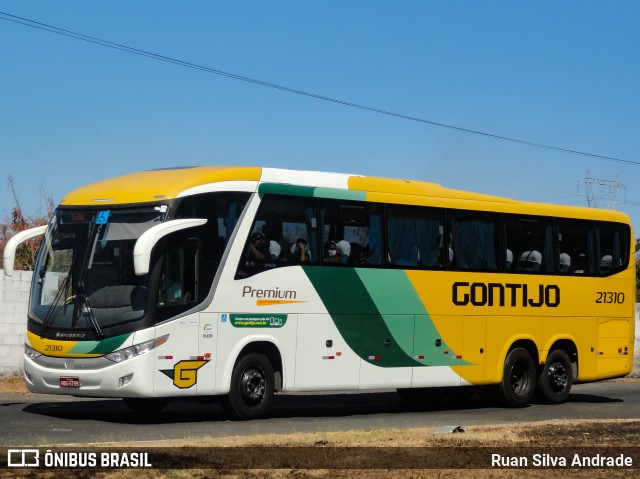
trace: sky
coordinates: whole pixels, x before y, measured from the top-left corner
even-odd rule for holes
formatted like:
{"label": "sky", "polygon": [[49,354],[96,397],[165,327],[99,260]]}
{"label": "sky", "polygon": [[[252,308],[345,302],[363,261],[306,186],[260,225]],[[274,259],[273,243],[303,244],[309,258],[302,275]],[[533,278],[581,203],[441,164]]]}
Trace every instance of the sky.
{"label": "sky", "polygon": [[[42,212],[43,191],[57,203],[70,191],[91,182],[139,170],[192,165],[245,165],[340,172],[432,181],[447,187],[525,200],[587,206],[586,177],[619,182],[627,188],[616,188],[617,209],[628,214],[640,232],[640,1],[554,1],[275,1],[75,1],[0,0],[0,216],[6,218],[14,204],[7,178],[11,175],[22,209],[31,216]],[[220,71],[402,116],[394,116],[277,89],[110,48],[8,21],[7,14]],[[580,155],[467,132],[462,129],[605,157]],[[598,207],[608,206],[609,188],[594,187]]]}

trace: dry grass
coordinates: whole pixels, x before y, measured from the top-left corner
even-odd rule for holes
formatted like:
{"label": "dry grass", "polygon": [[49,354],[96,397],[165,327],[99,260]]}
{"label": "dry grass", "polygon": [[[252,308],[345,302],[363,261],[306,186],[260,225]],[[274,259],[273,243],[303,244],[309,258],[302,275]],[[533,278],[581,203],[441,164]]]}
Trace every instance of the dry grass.
{"label": "dry grass", "polygon": [[[462,433],[450,434],[435,434],[427,429],[396,429],[239,437],[155,442],[110,444],[111,446],[128,447],[135,451],[143,447],[163,447],[170,454],[176,454],[179,463],[180,447],[189,447],[191,451],[203,451],[208,455],[211,451],[202,448],[222,448],[228,451],[267,451],[285,451],[310,456],[323,451],[344,452],[344,464],[334,458],[333,469],[313,469],[305,465],[314,458],[302,456],[295,458],[296,469],[188,469],[186,463],[183,469],[158,470],[82,471],[44,471],[7,475],[0,472],[0,477],[51,478],[61,477],[115,479],[134,477],[138,479],[189,479],[222,478],[236,479],[261,478],[287,479],[331,477],[335,479],[350,478],[376,478],[408,479],[428,477],[449,478],[547,478],[551,477],[570,478],[609,478],[638,477],[638,463],[635,469],[496,469],[391,469],[391,464],[368,469],[344,469],[350,454],[362,454],[362,448],[368,449],[375,455],[391,450],[395,453],[393,464],[409,464],[416,451],[433,450],[442,450],[450,454],[482,448],[496,447],[505,448],[529,448],[536,452],[551,444],[555,447],[598,447],[599,452],[609,447],[618,450],[623,447],[640,448],[640,420],[600,421],[552,421],[541,423],[499,426],[471,426]],[[489,455],[481,450],[480,455]],[[376,457],[371,456],[371,465]]]}
{"label": "dry grass", "polygon": [[13,376],[9,377],[0,377],[0,393],[28,394],[28,391],[25,385],[23,378],[18,376]]}

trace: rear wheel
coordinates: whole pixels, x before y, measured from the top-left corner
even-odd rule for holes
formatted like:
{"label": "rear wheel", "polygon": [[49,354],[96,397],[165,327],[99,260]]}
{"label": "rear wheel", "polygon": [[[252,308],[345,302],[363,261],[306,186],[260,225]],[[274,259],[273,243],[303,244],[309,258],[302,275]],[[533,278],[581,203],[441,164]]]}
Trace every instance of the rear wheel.
{"label": "rear wheel", "polygon": [[274,377],[273,368],[269,360],[262,354],[253,353],[242,357],[236,364],[232,373],[230,391],[225,402],[225,408],[231,417],[244,420],[265,417],[269,410],[274,396]]}
{"label": "rear wheel", "polygon": [[573,379],[573,375],[571,361],[567,353],[563,350],[558,349],[551,352],[548,356],[544,366],[538,378],[538,391],[540,398],[545,402],[551,404],[558,404],[566,401],[570,393]]}
{"label": "rear wheel", "polygon": [[509,406],[514,407],[523,407],[530,403],[535,393],[536,387],[536,368],[533,360],[529,352],[523,348],[515,348],[509,352],[505,360],[502,383],[500,385],[500,390],[504,399]]}

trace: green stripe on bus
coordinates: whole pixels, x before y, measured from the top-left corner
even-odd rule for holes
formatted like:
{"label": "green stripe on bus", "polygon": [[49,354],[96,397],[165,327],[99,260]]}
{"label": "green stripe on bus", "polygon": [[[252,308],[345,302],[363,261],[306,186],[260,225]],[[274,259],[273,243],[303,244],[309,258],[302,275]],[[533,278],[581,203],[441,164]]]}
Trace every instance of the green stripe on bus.
{"label": "green stripe on bus", "polygon": [[[404,270],[386,270],[359,268],[323,267],[304,267],[305,272],[311,281],[341,334],[347,343],[360,358],[375,365],[385,367],[442,366],[464,365],[470,363],[456,358],[456,354],[441,337]],[[423,355],[423,359],[416,358]]]}
{"label": "green stripe on bus", "polygon": [[366,192],[353,190],[335,188],[319,187],[312,187],[283,184],[264,183],[259,186],[258,192],[261,198],[266,194],[288,195],[293,196],[311,197],[357,201],[366,201]]}
{"label": "green stripe on bus", "polygon": [[362,359],[374,365],[382,367],[404,367],[421,366],[406,351],[406,344],[400,345],[399,341],[406,343],[413,334],[413,318],[403,321],[406,331],[401,332],[397,330],[395,336],[390,330],[387,322],[395,324],[396,317],[383,317],[365,286],[354,268],[328,267],[304,267],[305,272],[314,286],[340,333],[352,350]]}
{"label": "green stripe on bus", "polygon": [[287,195],[309,197],[313,197],[315,188],[313,187],[291,185],[285,184],[264,183],[259,185],[258,192],[261,199],[266,194]]}
{"label": "green stripe on bus", "polygon": [[[423,365],[436,366],[469,364],[456,358],[455,354],[437,330],[415,288],[404,270],[386,270],[361,268],[356,270],[361,280],[386,322],[389,329],[405,352]],[[440,338],[440,346],[436,347],[435,342]],[[425,359],[416,359],[417,355],[425,356]],[[404,319],[406,315],[412,319],[408,322]],[[443,354],[446,349],[450,354]],[[425,354],[428,350],[431,354]]]}
{"label": "green stripe on bus", "polygon": [[333,188],[322,188],[320,187],[315,189],[314,196],[319,198],[336,199],[356,201],[366,201],[366,192],[362,191],[341,189]]}
{"label": "green stripe on bus", "polygon": [[105,339],[100,341],[80,341],[68,352],[74,354],[107,354],[113,352],[123,344],[131,335],[131,333],[127,333],[125,334]]}

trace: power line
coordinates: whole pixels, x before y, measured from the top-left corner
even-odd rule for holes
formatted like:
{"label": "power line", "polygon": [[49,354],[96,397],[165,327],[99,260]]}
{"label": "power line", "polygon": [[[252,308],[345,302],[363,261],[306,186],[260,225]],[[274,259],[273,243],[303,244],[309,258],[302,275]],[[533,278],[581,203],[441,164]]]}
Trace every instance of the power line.
{"label": "power line", "polygon": [[549,145],[447,124],[387,110],[338,99],[310,92],[252,78],[212,68],[121,44],[57,27],[0,11],[0,19],[18,24],[102,46],[193,69],[253,84],[332,103],[398,118],[462,132],[539,148],[633,165],[640,166],[640,162]]}

